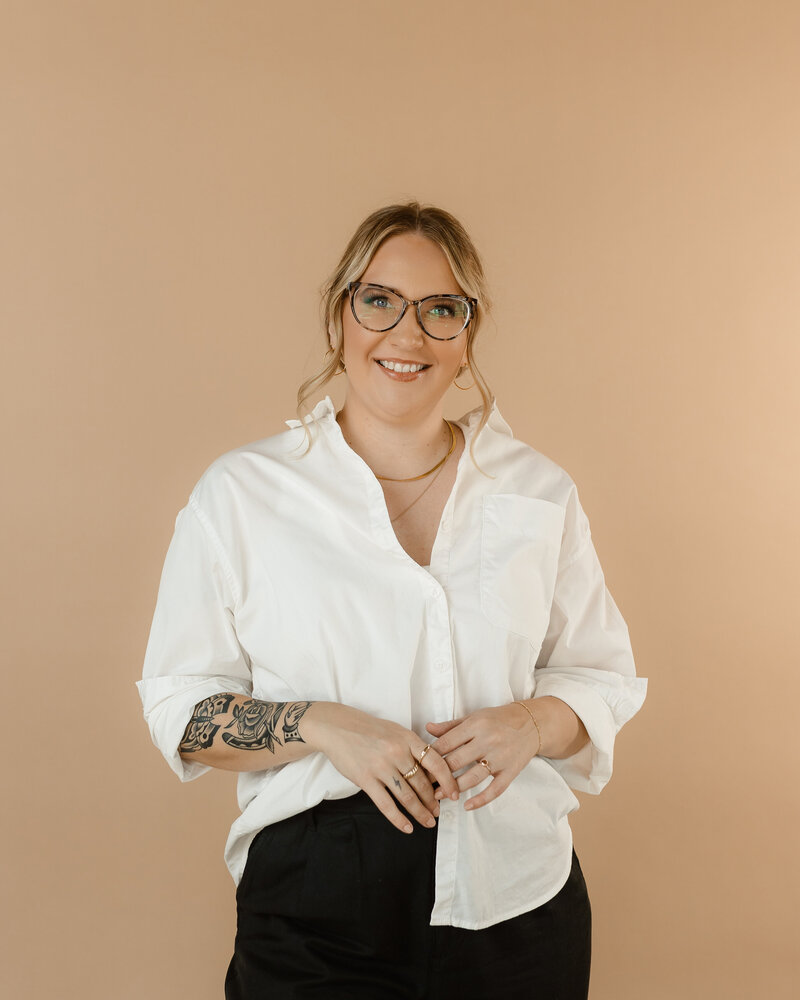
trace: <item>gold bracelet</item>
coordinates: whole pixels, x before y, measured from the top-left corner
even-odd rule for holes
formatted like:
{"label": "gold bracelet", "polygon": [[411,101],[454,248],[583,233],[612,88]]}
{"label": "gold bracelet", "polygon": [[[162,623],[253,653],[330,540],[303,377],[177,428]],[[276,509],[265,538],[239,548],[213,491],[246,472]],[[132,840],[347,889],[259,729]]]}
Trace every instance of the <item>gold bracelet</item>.
{"label": "gold bracelet", "polygon": [[516,701],[513,703],[523,707],[530,717],[537,731],[538,737],[538,745],[536,753],[534,756],[538,755],[541,749],[542,743],[541,731],[538,724],[531,711],[525,703],[521,701]]}

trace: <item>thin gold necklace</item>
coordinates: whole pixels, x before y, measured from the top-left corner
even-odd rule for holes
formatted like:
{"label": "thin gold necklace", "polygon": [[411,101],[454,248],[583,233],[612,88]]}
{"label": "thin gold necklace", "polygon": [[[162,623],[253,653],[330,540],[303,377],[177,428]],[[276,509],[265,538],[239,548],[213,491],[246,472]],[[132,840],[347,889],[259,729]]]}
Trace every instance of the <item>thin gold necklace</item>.
{"label": "thin gold necklace", "polygon": [[444,457],[429,470],[417,476],[405,478],[395,478],[384,476],[380,476],[376,474],[376,479],[381,480],[395,482],[409,482],[418,480],[426,477],[441,467],[446,461],[452,453],[455,447],[456,438],[453,426],[449,420],[446,420],[451,436],[451,441],[449,449]]}
{"label": "thin gold necklace", "polygon": [[442,466],[436,473],[419,494],[409,505],[398,514],[390,518],[390,522],[393,524],[408,512],[428,491],[437,480],[443,469]]}

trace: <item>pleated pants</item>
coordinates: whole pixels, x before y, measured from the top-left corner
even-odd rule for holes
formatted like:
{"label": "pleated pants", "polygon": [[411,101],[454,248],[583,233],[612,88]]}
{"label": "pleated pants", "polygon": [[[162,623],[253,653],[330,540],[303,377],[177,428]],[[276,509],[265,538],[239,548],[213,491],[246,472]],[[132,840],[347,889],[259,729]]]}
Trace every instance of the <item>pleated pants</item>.
{"label": "pleated pants", "polygon": [[433,903],[436,832],[415,824],[411,835],[396,830],[363,792],[347,799],[323,802],[314,808],[264,828],[253,841],[237,892],[237,929],[234,954],[225,981],[225,1000],[495,1000],[587,1000],[591,952],[591,906],[576,852],[567,882],[552,899],[531,911],[481,930],[429,925]]}

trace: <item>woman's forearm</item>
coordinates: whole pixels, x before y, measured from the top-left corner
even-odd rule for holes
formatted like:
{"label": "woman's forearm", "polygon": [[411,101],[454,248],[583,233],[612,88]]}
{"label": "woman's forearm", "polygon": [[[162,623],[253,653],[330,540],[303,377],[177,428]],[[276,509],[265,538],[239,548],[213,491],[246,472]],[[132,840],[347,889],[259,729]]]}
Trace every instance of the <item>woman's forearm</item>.
{"label": "woman's forearm", "polygon": [[[231,693],[222,693],[205,699],[196,705],[179,747],[181,757],[221,769],[238,772],[264,770],[297,760],[324,748],[321,744],[332,723],[342,725],[339,715],[353,711],[334,703],[301,701],[271,702]],[[540,756],[558,759],[569,757],[582,748],[589,738],[583,723],[566,703],[552,695],[523,701],[537,722],[541,736]]]}
{"label": "woman's forearm", "polygon": [[222,693],[205,699],[196,705],[179,747],[181,758],[226,770],[242,772],[269,769],[304,757],[318,749],[307,741],[307,713],[319,704],[306,701],[280,702],[263,701],[239,694]]}
{"label": "woman's forearm", "polygon": [[527,700],[523,702],[530,710],[538,725],[541,738],[540,756],[556,759],[566,758],[578,752],[590,739],[582,722],[573,710],[559,698],[552,696],[544,696]]}

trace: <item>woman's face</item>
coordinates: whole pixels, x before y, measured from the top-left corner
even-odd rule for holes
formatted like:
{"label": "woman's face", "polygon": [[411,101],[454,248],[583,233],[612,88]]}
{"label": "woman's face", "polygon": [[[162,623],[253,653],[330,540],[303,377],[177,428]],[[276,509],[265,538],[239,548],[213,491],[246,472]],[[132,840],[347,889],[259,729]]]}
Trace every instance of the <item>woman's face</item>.
{"label": "woman's face", "polygon": [[[367,330],[356,322],[347,297],[342,306],[343,352],[348,380],[347,398],[374,413],[376,417],[396,419],[423,417],[441,407],[444,396],[466,358],[467,329],[453,340],[443,341],[432,339],[419,326],[415,308],[408,306],[401,321],[392,329],[383,333]],[[417,233],[405,233],[390,237],[379,247],[360,280],[390,287],[410,301],[441,293],[465,294],[458,285],[442,250],[432,241]],[[381,361],[427,365],[417,373],[396,373],[382,366]]]}

